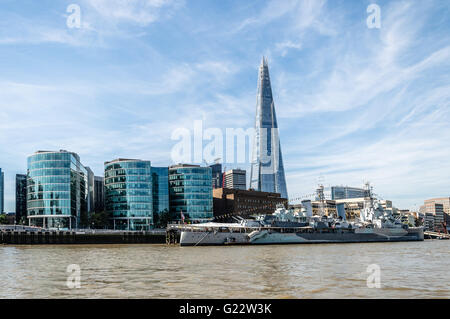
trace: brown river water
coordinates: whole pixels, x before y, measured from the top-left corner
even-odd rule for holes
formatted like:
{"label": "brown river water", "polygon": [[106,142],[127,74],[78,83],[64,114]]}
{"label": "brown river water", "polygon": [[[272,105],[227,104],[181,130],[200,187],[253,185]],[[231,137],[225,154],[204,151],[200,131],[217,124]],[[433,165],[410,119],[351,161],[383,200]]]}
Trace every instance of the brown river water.
{"label": "brown river water", "polygon": [[[346,244],[326,244],[267,246],[185,247],[159,245],[11,246],[0,246],[0,298],[450,298],[450,240],[427,240],[422,242]],[[79,288],[69,288],[67,267],[73,264],[80,265]],[[369,264],[379,268],[379,287],[369,288],[367,282]]]}

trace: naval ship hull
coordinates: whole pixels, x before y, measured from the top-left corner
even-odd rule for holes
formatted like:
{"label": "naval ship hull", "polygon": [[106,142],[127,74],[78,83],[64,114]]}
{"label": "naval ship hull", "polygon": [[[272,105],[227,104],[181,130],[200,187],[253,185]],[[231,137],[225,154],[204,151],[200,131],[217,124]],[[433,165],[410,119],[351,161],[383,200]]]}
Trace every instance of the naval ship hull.
{"label": "naval ship hull", "polygon": [[251,233],[227,232],[182,231],[180,239],[180,246],[200,246],[223,245],[247,245],[292,244],[334,243],[353,243],[378,242],[424,241],[423,228],[411,228],[407,230],[402,229],[398,230],[383,229],[366,231],[367,230],[340,231],[324,232],[320,231],[306,232],[294,232],[290,233],[274,232],[266,230]]}

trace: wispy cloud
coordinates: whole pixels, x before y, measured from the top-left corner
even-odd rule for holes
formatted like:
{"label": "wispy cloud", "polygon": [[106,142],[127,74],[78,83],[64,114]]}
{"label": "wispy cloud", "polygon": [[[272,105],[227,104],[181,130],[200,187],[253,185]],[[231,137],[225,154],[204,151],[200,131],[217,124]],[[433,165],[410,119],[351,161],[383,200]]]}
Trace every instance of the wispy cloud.
{"label": "wispy cloud", "polygon": [[83,0],[83,3],[95,10],[97,15],[111,23],[118,23],[122,22],[127,23],[132,23],[141,26],[146,26],[154,22],[163,17],[167,17],[171,15],[173,10],[178,8],[183,4],[183,0],[131,0],[127,1],[119,0]]}

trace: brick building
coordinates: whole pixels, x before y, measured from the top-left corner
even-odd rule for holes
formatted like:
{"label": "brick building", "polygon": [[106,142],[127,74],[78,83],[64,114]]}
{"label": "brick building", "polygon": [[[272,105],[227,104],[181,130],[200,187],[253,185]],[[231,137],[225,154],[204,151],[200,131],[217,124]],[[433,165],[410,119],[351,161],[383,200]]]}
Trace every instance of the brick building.
{"label": "brick building", "polygon": [[287,205],[288,200],[281,197],[280,193],[261,192],[253,190],[243,190],[223,188],[213,189],[213,206],[214,216],[218,219],[226,219],[233,215],[237,215],[245,218],[251,215],[258,214],[270,214],[274,212],[278,204],[282,204]]}

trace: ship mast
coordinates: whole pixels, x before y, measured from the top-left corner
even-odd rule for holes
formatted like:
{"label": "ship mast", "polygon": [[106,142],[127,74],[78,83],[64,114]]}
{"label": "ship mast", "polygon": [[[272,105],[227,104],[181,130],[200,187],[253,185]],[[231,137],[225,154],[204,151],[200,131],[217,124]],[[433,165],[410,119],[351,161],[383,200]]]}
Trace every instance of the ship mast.
{"label": "ship mast", "polygon": [[324,216],[325,214],[325,203],[324,192],[324,188],[323,184],[319,184],[319,188],[317,190],[317,195],[319,202],[319,214],[320,216]]}
{"label": "ship mast", "polygon": [[365,207],[371,209],[374,207],[374,200],[373,195],[372,188],[369,181],[367,181],[364,188],[365,190],[365,199],[364,204],[365,202]]}

